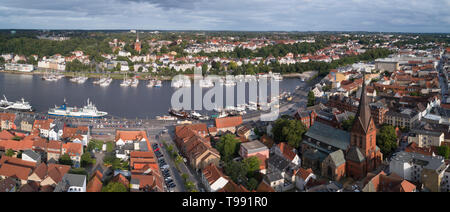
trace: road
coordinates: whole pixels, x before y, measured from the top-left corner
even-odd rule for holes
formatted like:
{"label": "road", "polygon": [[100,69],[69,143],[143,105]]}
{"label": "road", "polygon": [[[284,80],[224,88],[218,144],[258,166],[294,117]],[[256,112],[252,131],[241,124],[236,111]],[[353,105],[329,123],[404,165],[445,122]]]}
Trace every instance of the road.
{"label": "road", "polygon": [[172,130],[168,131],[171,133],[161,133],[161,131],[147,130],[147,133],[152,136],[150,139],[152,143],[156,142],[161,147],[164,159],[170,168],[171,175],[174,181],[177,186],[174,191],[177,192],[186,192],[186,188],[185,188],[183,179],[181,176],[182,174],[186,174],[189,176],[188,180],[192,182],[196,185],[196,189],[200,191],[201,184],[199,180],[194,175],[192,171],[185,163],[179,163],[179,171],[176,167],[175,163],[173,159],[169,154],[166,148],[168,147],[163,144],[163,141],[165,141],[166,145],[172,145],[174,150],[178,152],[181,155],[178,150],[174,141],[173,142],[174,135],[172,134]]}
{"label": "road", "polygon": [[437,68],[439,73],[439,81],[441,88],[442,99],[442,103],[447,103],[448,91],[448,76],[447,72],[443,70],[443,67],[445,62],[443,56],[440,60]]}

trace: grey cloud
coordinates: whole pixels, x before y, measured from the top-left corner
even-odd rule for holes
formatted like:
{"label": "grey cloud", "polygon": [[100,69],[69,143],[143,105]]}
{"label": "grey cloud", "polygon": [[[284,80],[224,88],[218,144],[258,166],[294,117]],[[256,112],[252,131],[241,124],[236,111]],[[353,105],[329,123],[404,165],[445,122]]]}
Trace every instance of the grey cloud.
{"label": "grey cloud", "polygon": [[450,32],[450,4],[448,0],[431,0],[426,2],[415,0],[285,0],[89,0],[2,0],[0,7],[0,28],[58,28],[62,26],[66,27],[93,29],[99,28],[104,29],[130,28],[147,29],[182,29],[217,30],[293,30],[297,31],[318,30],[356,30],[379,31],[436,32]]}

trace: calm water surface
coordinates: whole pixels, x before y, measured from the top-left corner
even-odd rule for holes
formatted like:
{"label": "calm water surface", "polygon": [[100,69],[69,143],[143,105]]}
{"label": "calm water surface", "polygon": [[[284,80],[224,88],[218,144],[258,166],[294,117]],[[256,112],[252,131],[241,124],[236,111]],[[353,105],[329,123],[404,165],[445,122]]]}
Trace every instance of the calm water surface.
{"label": "calm water surface", "polygon": [[[26,101],[30,102],[34,109],[38,112],[47,112],[49,108],[62,104],[65,97],[70,107],[73,106],[81,107],[85,105],[88,98],[97,106],[98,110],[105,111],[114,116],[130,118],[154,118],[155,116],[168,115],[167,111],[171,106],[172,93],[177,89],[170,87],[170,81],[163,81],[163,86],[159,88],[147,88],[148,81],[140,81],[139,87],[120,87],[121,80],[115,80],[107,87],[101,87],[92,83],[95,79],[89,79],[83,84],[76,84],[69,81],[68,77],[55,82],[50,82],[42,80],[40,75],[28,75],[0,73],[0,97],[3,98],[3,94],[7,97],[9,101],[16,101],[23,97]],[[299,79],[288,78],[281,81],[279,87],[281,92],[288,91],[292,92],[297,86],[304,84]],[[203,88],[203,96],[207,91],[211,88]],[[201,111],[204,113],[213,114],[213,111]],[[188,89],[194,90],[194,86],[198,86],[194,85]],[[225,88],[224,91],[229,91],[229,88]],[[248,97],[248,84],[246,94]],[[236,94],[236,89],[230,91],[234,91]],[[270,93],[270,85],[268,89]]]}

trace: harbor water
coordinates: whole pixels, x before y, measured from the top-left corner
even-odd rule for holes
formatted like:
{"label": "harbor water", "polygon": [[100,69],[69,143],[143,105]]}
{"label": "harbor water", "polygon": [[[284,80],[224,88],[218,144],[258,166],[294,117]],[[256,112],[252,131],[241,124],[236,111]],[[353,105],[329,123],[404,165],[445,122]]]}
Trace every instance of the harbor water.
{"label": "harbor water", "polygon": [[[69,78],[64,78],[57,81],[46,81],[42,80],[40,75],[28,75],[4,73],[0,73],[0,95],[2,99],[4,94],[10,101],[17,101],[23,98],[31,104],[34,109],[38,112],[46,113],[48,109],[62,104],[65,98],[70,107],[83,107],[89,98],[96,105],[98,110],[107,112],[113,116],[127,118],[154,118],[158,116],[168,115],[168,110],[171,106],[172,94],[178,89],[171,87],[171,81],[163,81],[162,87],[147,87],[148,81],[142,79],[137,87],[120,87],[121,80],[113,80],[109,86],[103,87],[93,84],[96,79],[88,79],[84,84],[78,84],[70,82]],[[293,92],[297,86],[301,86],[305,83],[297,78],[287,78],[279,82],[279,92]],[[236,105],[236,87],[224,87],[225,94],[229,94],[234,91],[234,102]],[[192,102],[194,97],[194,87],[199,85],[192,83],[191,88],[180,88],[182,89],[190,89]],[[204,111],[201,110],[197,112],[205,114],[215,114],[215,111]],[[211,88],[202,88],[203,96]],[[248,84],[246,84],[246,96],[248,104]],[[270,83],[267,89],[270,96]],[[225,95],[223,103],[226,104]]]}

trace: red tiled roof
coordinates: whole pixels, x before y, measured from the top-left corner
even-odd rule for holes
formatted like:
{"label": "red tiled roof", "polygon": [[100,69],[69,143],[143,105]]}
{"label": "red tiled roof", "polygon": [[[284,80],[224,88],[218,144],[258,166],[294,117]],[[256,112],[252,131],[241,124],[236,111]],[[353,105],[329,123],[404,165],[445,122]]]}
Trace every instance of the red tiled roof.
{"label": "red tiled roof", "polygon": [[35,120],[33,127],[33,129],[43,129],[50,130],[50,125],[52,124],[54,120],[52,119],[48,119],[44,120]]}
{"label": "red tiled roof", "polygon": [[255,191],[256,192],[275,192],[275,190],[273,188],[263,181],[262,181],[259,185]]}
{"label": "red tiled roof", "polygon": [[281,151],[281,152],[284,156],[286,158],[291,161],[295,159],[296,154],[293,150],[295,149],[291,147],[287,144],[288,143],[282,142],[277,145],[278,147]]}
{"label": "red tiled roof", "polygon": [[29,175],[31,174],[32,170],[31,168],[28,168],[20,166],[9,164],[3,164],[0,168],[0,176],[13,177],[17,178],[21,180],[27,180]]}
{"label": "red tiled roof", "polygon": [[101,192],[103,186],[102,179],[103,176],[98,169],[94,174],[94,175],[89,182],[87,186],[86,192]]}
{"label": "red tiled roof", "polygon": [[228,117],[220,118],[216,118],[215,121],[216,126],[218,129],[223,128],[235,127],[241,125],[243,121],[242,120],[242,116],[235,116],[233,117]]}
{"label": "red tiled roof", "polygon": [[214,164],[210,164],[204,168],[202,172],[205,177],[208,181],[210,185],[212,184],[222,177],[224,178],[226,177]]}
{"label": "red tiled roof", "polygon": [[55,164],[48,164],[48,169],[47,176],[51,178],[54,182],[59,183],[62,179],[65,174],[71,169],[71,167],[67,165]]}
{"label": "red tiled roof", "polygon": [[36,163],[34,162],[26,161],[18,158],[10,157],[4,155],[4,156],[1,157],[0,162],[0,166],[5,164],[9,164],[19,166],[28,168],[33,169],[36,167]]}
{"label": "red tiled roof", "polygon": [[15,119],[16,115],[12,113],[0,113],[0,120],[7,120],[13,123]]}
{"label": "red tiled roof", "polygon": [[4,130],[0,132],[0,140],[10,140],[15,137],[14,136],[14,135],[8,131],[6,130]]}
{"label": "red tiled roof", "polygon": [[65,153],[69,155],[70,156],[81,156],[83,151],[83,147],[82,144],[78,143],[73,143],[69,142],[62,145],[62,148],[65,149]]}
{"label": "red tiled roof", "polygon": [[299,169],[297,173],[297,176],[301,177],[304,180],[306,180],[309,175],[313,173],[312,169],[311,168],[304,170],[306,169],[300,168]]}
{"label": "red tiled roof", "polygon": [[124,176],[121,174],[119,174],[115,176],[110,180],[113,182],[117,182],[122,184],[127,188],[129,188],[130,184],[129,180]]}

